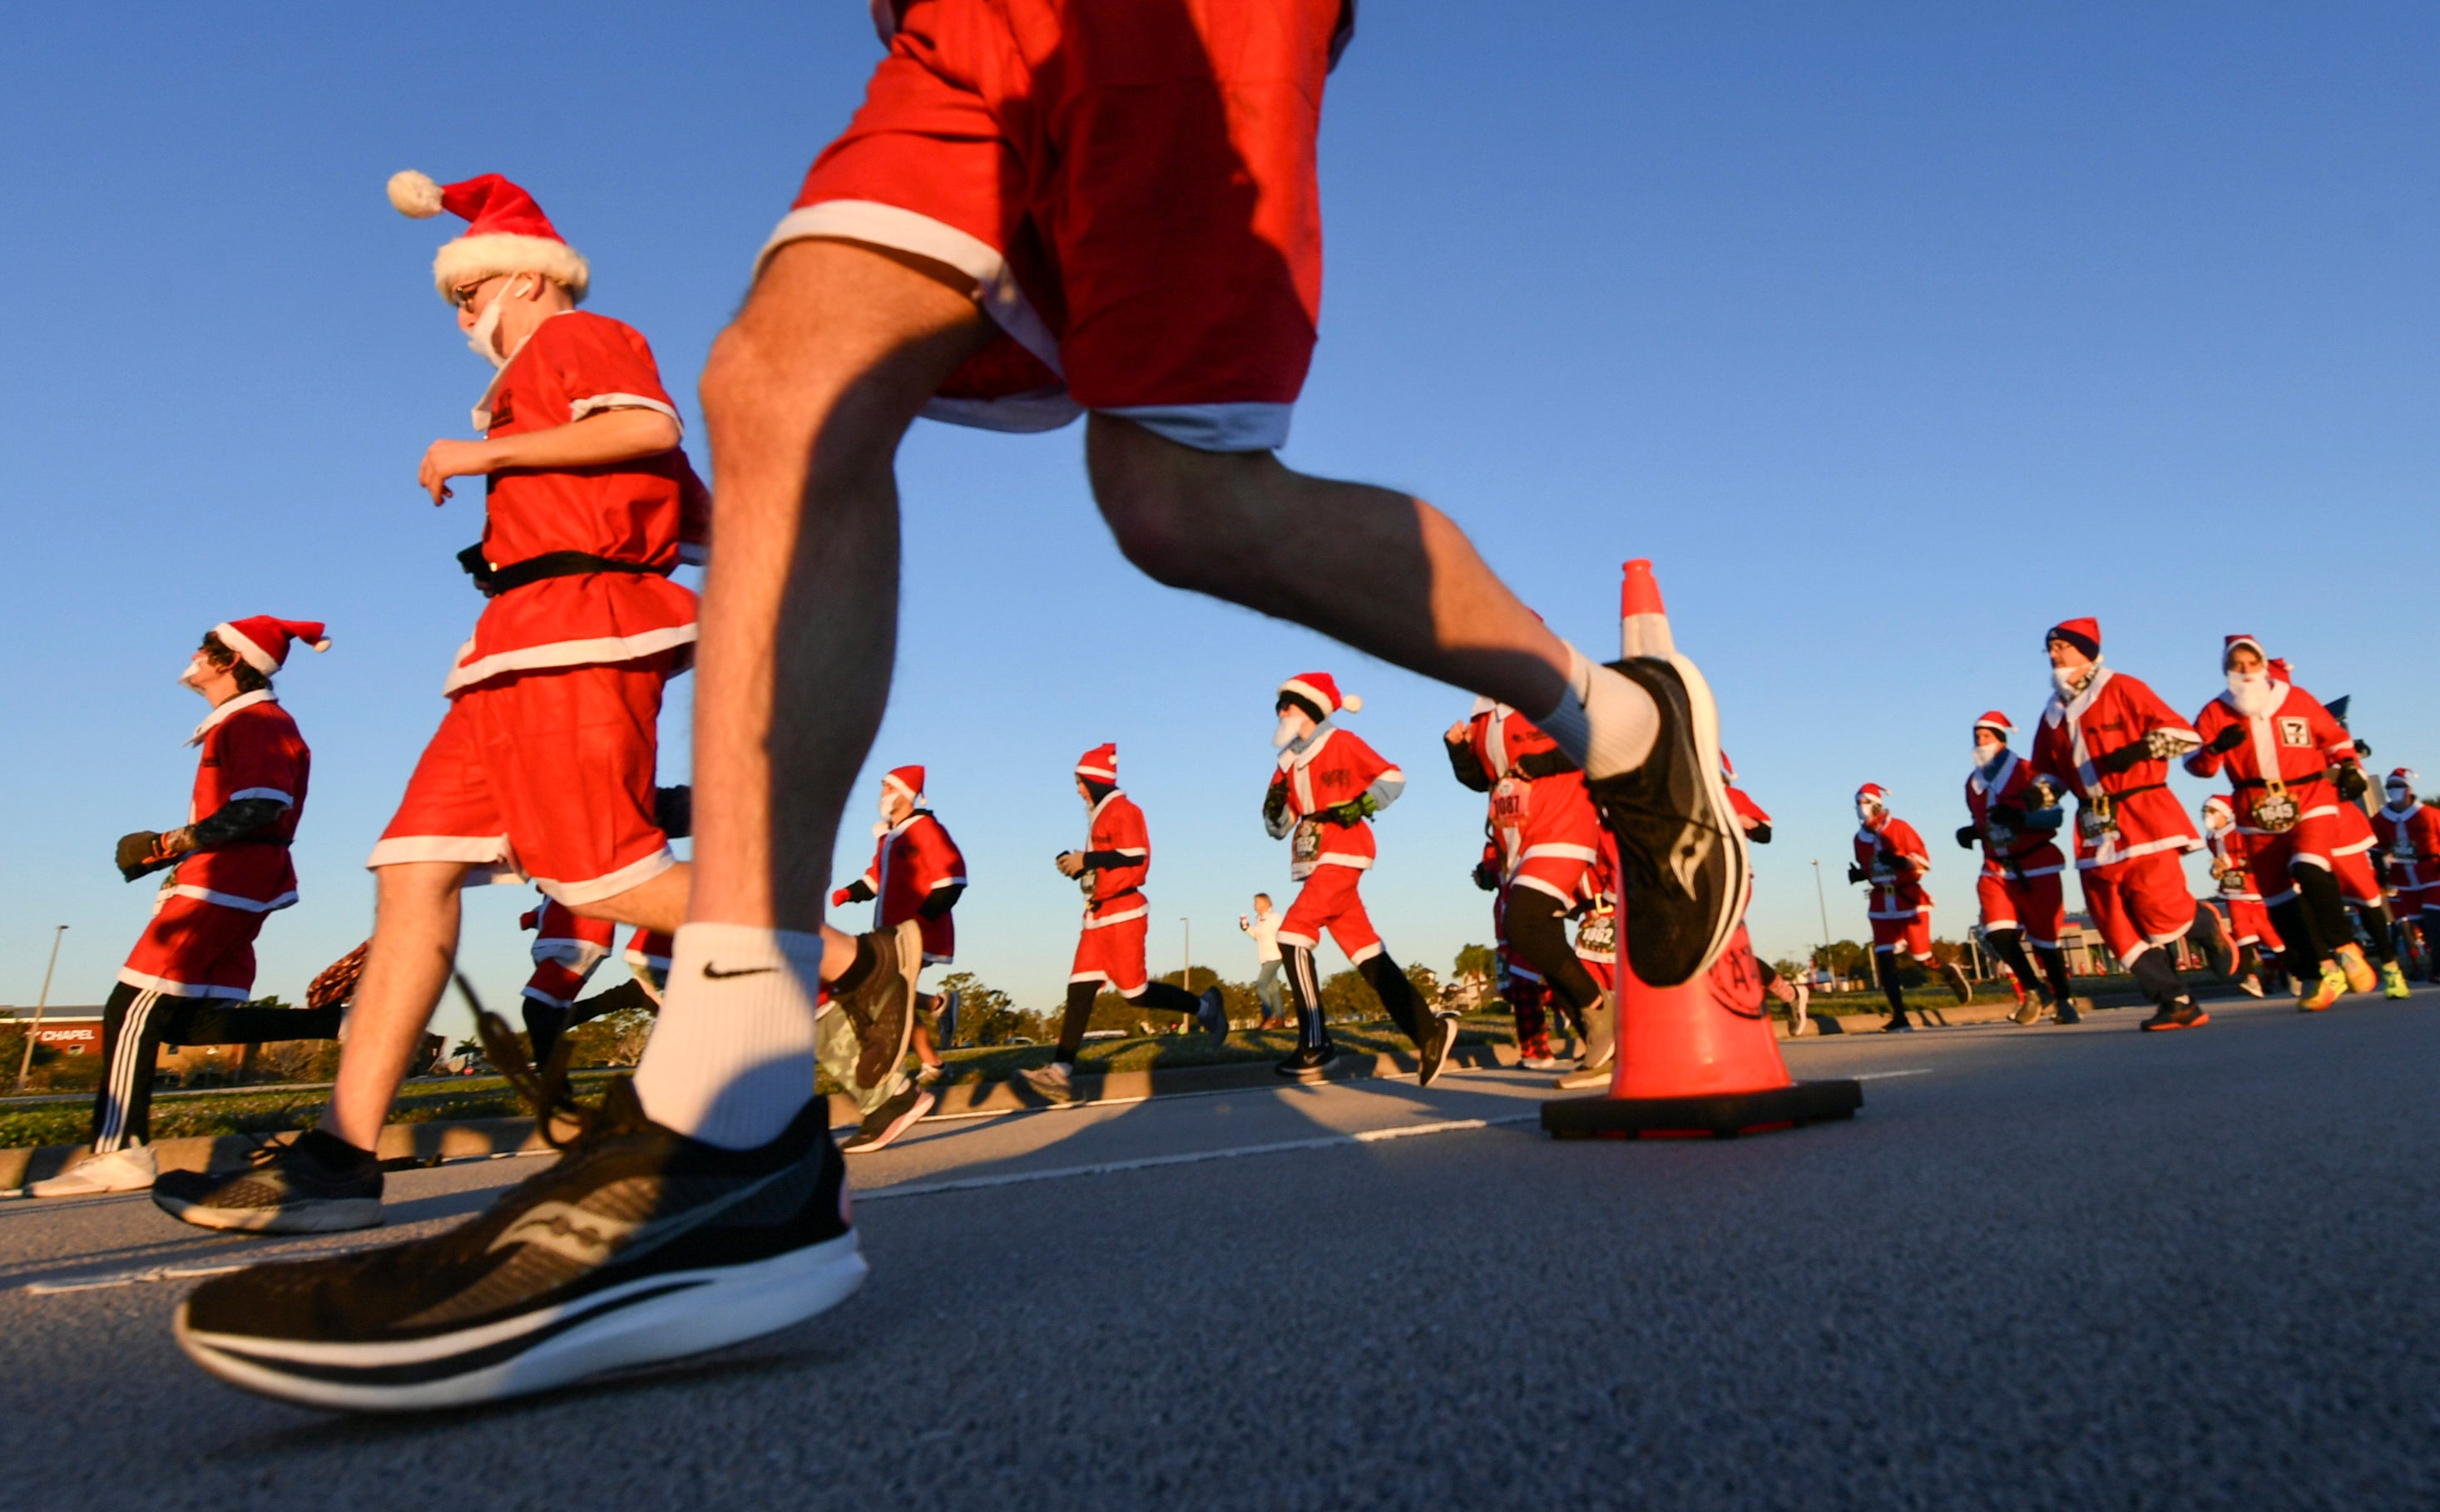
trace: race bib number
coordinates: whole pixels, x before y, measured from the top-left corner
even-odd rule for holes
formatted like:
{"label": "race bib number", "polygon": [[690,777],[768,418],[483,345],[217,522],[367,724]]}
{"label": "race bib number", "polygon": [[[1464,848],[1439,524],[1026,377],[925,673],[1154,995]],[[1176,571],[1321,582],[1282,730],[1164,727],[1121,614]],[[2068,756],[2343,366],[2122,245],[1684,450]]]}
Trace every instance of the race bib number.
{"label": "race bib number", "polygon": [[2284,790],[2266,793],[2252,802],[2252,812],[2257,827],[2274,833],[2284,832],[2295,827],[2300,817],[2299,808],[2294,798]]}
{"label": "race bib number", "polygon": [[2079,831],[2086,840],[2097,842],[2119,831],[2113,807],[2106,793],[2095,793],[2086,800],[2078,811],[2077,820]]}
{"label": "race bib number", "polygon": [[2283,717],[2276,720],[2281,745],[2292,748],[2308,748],[2312,743],[2309,722],[2303,718]]}
{"label": "race bib number", "polygon": [[2220,893],[2233,897],[2240,896],[2245,892],[2246,873],[2239,868],[2222,868],[2217,877],[2217,885]]}
{"label": "race bib number", "polygon": [[2012,847],[2017,836],[2013,828],[1996,820],[1985,820],[1985,836],[1992,850],[2005,853]]}
{"label": "race bib number", "polygon": [[1291,839],[1291,856],[1294,863],[1301,864],[1312,863],[1320,852],[1320,835],[1319,827],[1309,820],[1300,822]]}
{"label": "race bib number", "polygon": [[1588,916],[1580,922],[1577,937],[1578,952],[1599,955],[1613,955],[1616,948],[1616,916],[1613,912]]}
{"label": "race bib number", "polygon": [[1531,799],[1531,784],[1512,777],[1504,777],[1494,787],[1491,796],[1490,812],[1493,823],[1498,827],[1514,829],[1523,827],[1530,816]]}

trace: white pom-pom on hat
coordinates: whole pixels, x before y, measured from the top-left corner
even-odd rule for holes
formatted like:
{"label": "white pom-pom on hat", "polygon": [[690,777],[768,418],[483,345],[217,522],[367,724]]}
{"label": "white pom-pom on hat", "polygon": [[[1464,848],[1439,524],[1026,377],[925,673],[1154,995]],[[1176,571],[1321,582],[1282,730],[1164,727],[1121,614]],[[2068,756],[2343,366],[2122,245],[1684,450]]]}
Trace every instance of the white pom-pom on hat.
{"label": "white pom-pom on hat", "polygon": [[1342,696],[1342,705],[1348,712],[1360,712],[1365,703],[1360,696],[1352,693]]}
{"label": "white pom-pom on hat", "polygon": [[418,219],[431,218],[440,214],[443,206],[441,187],[431,177],[420,171],[409,169],[393,174],[387,182],[386,190],[389,202],[402,215]]}

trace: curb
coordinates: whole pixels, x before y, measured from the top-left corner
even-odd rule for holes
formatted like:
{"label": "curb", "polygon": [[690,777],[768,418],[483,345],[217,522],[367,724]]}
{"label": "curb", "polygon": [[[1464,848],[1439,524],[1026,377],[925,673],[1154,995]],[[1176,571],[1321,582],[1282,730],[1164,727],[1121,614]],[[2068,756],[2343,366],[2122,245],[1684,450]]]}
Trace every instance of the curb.
{"label": "curb", "polygon": [[[1131,1103],[1156,1098],[1283,1086],[1269,1060],[1205,1066],[1116,1072],[1076,1078],[1076,1094],[1068,1105],[1052,1104],[1018,1081],[960,1082],[937,1090],[938,1103],[925,1121],[1072,1107]],[[375,1154],[384,1161],[411,1160],[422,1165],[542,1152],[549,1147],[530,1116],[389,1125],[384,1129]],[[163,1140],[152,1146],[160,1170],[230,1171],[243,1167],[260,1145],[283,1143],[294,1134],[260,1136],[234,1134]],[[0,1190],[13,1190],[61,1173],[85,1155],[81,1145],[0,1149]],[[1418,1062],[1412,1055],[1344,1053],[1321,1079],[1339,1082],[1414,1074]],[[1449,1058],[1453,1066],[1474,1068],[1514,1066],[1518,1058],[1513,1043],[1460,1045]],[[829,1098],[833,1129],[854,1129],[861,1119],[853,1099],[834,1093]]]}

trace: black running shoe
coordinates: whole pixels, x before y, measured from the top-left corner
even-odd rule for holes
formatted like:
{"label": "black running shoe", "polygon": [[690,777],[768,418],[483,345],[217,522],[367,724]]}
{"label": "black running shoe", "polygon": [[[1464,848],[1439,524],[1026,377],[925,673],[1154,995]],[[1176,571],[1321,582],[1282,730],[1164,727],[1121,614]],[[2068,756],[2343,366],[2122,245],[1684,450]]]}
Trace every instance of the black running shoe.
{"label": "black running shoe", "polygon": [[2209,1023],[2209,1015],[2191,1000],[2180,1000],[2175,1004],[2159,1008],[2154,1015],[2143,1022],[2139,1028],[2144,1031],[2154,1032],[2184,1029],[2201,1026]]}
{"label": "black running shoe", "polygon": [[1322,1079],[1328,1067],[1338,1058],[1336,1043],[1326,1043],[1317,1048],[1301,1047],[1286,1058],[1276,1064],[1275,1070],[1281,1076],[1294,1080],[1312,1081]]}
{"label": "black running shoe", "polygon": [[1624,954],[1639,979],[1655,987],[1677,987],[1708,969],[1723,951],[1742,917],[1750,883],[1746,841],[1721,778],[1717,712],[1707,685],[1690,661],[1676,657],[1625,659],[1608,666],[1644,689],[1660,709],[1660,728],[1651,756],[1635,771],[1586,782],[1604,825],[1618,843],[1625,929]]}
{"label": "black running shoe", "polygon": [[1216,1043],[1225,1041],[1230,1030],[1223,996],[1216,985],[1199,995],[1198,1022]]}
{"label": "black running shoe", "polygon": [[877,1089],[903,1063],[911,1042],[917,978],[922,969],[923,954],[920,923],[910,918],[890,931],[874,932],[862,937],[877,954],[871,972],[851,993],[833,990],[832,999],[856,1031],[861,1051],[855,1073],[859,1086]]}
{"label": "black running shoe", "polygon": [[873,1152],[885,1147],[910,1128],[936,1105],[936,1094],[919,1083],[909,1082],[900,1094],[879,1105],[863,1120],[858,1131],[841,1146],[842,1153]]}
{"label": "black running shoe", "polygon": [[1424,1041],[1420,1047],[1419,1087],[1428,1087],[1438,1078],[1457,1042],[1460,1027],[1459,1019],[1453,1015],[1429,1014],[1425,1028]]}
{"label": "black running shoe", "polygon": [[153,1183],[152,1197],[161,1210],[188,1223],[207,1228],[275,1234],[329,1233],[374,1227],[382,1224],[383,1174],[375,1157],[318,1130],[309,1131],[285,1144],[262,1147],[252,1165],[236,1172],[164,1171]]}
{"label": "black running shoe", "polygon": [[868,1271],[849,1218],[844,1165],[827,1133],[827,1102],[817,1097],[768,1146],[741,1151],[697,1142],[650,1121],[622,1078],[557,1164],[502,1195],[485,1215],[430,1239],[333,1257],[265,1265],[203,1283],[175,1314],[176,1341],[202,1368],[235,1385],[304,1405],[371,1411],[414,1410],[485,1401],[538,1392],[609,1371],[715,1350],[794,1324],[834,1306],[857,1290]]}
{"label": "black running shoe", "polygon": [[1881,1032],[1888,1033],[1913,1032],[1914,1026],[1907,1018],[1903,1012],[1899,1012],[1882,1026]]}
{"label": "black running shoe", "polygon": [[2059,999],[2055,1006],[2055,1023],[2062,1026],[2072,1026],[2081,1023],[2081,1014],[2071,1000]]}

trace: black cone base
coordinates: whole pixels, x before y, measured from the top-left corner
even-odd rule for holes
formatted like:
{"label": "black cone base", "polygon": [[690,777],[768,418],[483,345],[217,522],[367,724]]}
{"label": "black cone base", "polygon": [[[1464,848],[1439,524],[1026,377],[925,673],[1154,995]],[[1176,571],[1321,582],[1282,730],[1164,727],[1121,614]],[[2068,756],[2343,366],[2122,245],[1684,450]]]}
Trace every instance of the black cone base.
{"label": "black cone base", "polygon": [[1799,1082],[1791,1086],[1752,1093],[1679,1098],[1618,1098],[1599,1096],[1552,1100],[1542,1105],[1541,1128],[1553,1138],[1730,1137],[1852,1117],[1862,1103],[1861,1084],[1854,1080]]}

